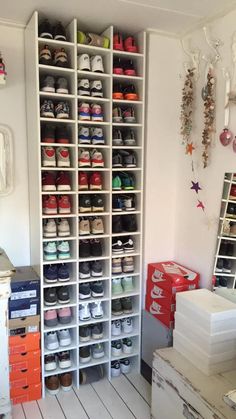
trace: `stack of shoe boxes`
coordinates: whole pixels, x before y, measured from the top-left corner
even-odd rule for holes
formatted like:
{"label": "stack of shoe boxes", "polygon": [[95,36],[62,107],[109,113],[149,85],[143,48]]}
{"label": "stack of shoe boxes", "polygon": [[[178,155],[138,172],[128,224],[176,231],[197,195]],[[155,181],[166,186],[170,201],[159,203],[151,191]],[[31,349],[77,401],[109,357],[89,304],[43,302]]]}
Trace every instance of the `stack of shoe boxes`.
{"label": "stack of shoe boxes", "polygon": [[174,316],[176,305],[176,293],[189,290],[197,289],[199,286],[199,281],[200,277],[198,273],[194,272],[183,266],[171,261],[166,262],[152,263],[148,264],[148,273],[146,295],[146,302],[145,309],[149,312],[156,318],[170,329],[173,329],[174,325]]}
{"label": "stack of shoe boxes", "polygon": [[188,292],[179,293],[176,297],[175,329],[173,333],[173,346],[178,351],[206,375],[218,374],[235,368],[236,360],[236,305],[230,301],[205,289],[201,289]]}
{"label": "stack of shoe boxes", "polygon": [[11,296],[9,302],[9,348],[10,370],[10,384],[11,388],[10,393],[13,404],[20,403],[41,398],[41,378],[40,345],[40,285],[39,278],[35,272],[30,266],[16,268],[16,273],[11,282]]}

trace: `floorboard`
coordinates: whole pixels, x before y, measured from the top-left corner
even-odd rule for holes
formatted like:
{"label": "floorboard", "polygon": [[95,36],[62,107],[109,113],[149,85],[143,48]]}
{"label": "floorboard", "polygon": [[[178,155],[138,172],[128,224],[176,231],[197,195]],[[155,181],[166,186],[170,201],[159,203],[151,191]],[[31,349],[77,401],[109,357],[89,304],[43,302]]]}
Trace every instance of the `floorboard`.
{"label": "floorboard", "polygon": [[88,419],[88,417],[83,408],[79,400],[74,391],[66,392],[62,391],[61,390],[57,396],[57,399],[66,418],[69,419]]}
{"label": "floorboard", "polygon": [[81,403],[89,418],[90,419],[99,419],[97,418],[106,419],[111,419],[112,417],[108,411],[95,391],[90,384],[86,384],[88,385],[82,385],[79,390],[75,388],[75,392]]}
{"label": "floorboard", "polygon": [[40,409],[42,415],[44,419],[65,419],[65,416],[58,402],[56,397],[54,396],[47,395],[45,398],[38,401],[38,405]]}
{"label": "floorboard", "polygon": [[42,419],[42,416],[40,410],[36,401],[32,401],[23,404],[23,408],[26,418],[27,419]]}
{"label": "floorboard", "polygon": [[101,380],[93,384],[92,385],[92,386],[112,416],[113,419],[134,419],[134,416],[128,408],[121,399],[116,391],[106,379],[105,380]]}
{"label": "floorboard", "polygon": [[23,408],[21,404],[20,404],[13,406],[12,411],[12,413],[13,419],[26,419],[25,416]]}
{"label": "floorboard", "polygon": [[126,377],[136,389],[148,404],[151,406],[151,386],[147,380],[141,375],[136,373],[130,373],[126,375]]}
{"label": "floorboard", "polygon": [[120,375],[122,376],[112,379],[112,384],[122,399],[133,413],[136,419],[146,419],[150,418],[150,408],[148,404],[139,393],[135,390],[134,386],[130,383],[124,375]]}

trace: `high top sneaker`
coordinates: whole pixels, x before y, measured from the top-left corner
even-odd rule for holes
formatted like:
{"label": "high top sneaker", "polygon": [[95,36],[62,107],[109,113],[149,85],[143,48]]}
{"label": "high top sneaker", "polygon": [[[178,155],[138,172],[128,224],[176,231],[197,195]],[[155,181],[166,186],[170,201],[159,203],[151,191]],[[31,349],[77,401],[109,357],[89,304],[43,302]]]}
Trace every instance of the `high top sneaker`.
{"label": "high top sneaker", "polygon": [[130,36],[125,39],[124,44],[125,51],[133,53],[138,53],[138,48],[135,40],[133,36]]}
{"label": "high top sneaker", "polygon": [[55,150],[53,147],[47,146],[49,147],[42,147],[42,163],[43,167],[56,167]]}
{"label": "high top sneaker", "polygon": [[103,89],[101,80],[94,80],[90,82],[90,88],[91,96],[94,97],[98,97],[102,98],[103,96]]}
{"label": "high top sneaker", "polygon": [[125,109],[123,113],[124,122],[129,123],[135,123],[136,121],[134,110],[134,108],[133,107],[129,107]]}
{"label": "high top sneaker", "polygon": [[82,54],[78,55],[77,60],[77,66],[78,70],[86,71],[90,71],[91,69],[90,61],[89,56],[89,55],[85,53],[86,54]]}
{"label": "high top sneaker", "polygon": [[91,107],[91,117],[92,121],[102,122],[104,117],[103,118],[103,113],[101,105],[97,104],[92,104]]}
{"label": "high top sneaker", "polygon": [[57,163],[57,167],[70,167],[70,159],[69,152],[68,148],[62,147],[57,147],[56,151]]}
{"label": "high top sneaker", "polygon": [[58,67],[62,67],[65,68],[69,66],[67,54],[64,48],[62,48],[60,49],[55,51],[54,58],[54,65]]}
{"label": "high top sneaker", "polygon": [[57,190],[58,191],[69,191],[71,190],[70,179],[70,178],[67,172],[63,172],[63,171],[59,173],[56,180]]}
{"label": "high top sneaker", "polygon": [[58,236],[61,237],[66,237],[70,236],[70,227],[69,223],[67,219],[62,218],[58,223]]}
{"label": "high top sneaker", "polygon": [[118,129],[113,129],[112,141],[112,145],[115,146],[119,146],[124,144],[123,140],[122,131]]}
{"label": "high top sneaker", "polygon": [[61,22],[60,21],[58,22],[57,23],[54,28],[54,39],[60,41],[67,41],[66,37],[66,33],[64,28]]}
{"label": "high top sneaker", "polygon": [[96,172],[94,172],[91,176],[89,181],[90,185],[90,189],[93,190],[102,190],[102,178],[100,173]]}
{"label": "high top sneaker", "polygon": [[113,40],[113,48],[114,50],[118,50],[123,51],[124,49],[122,36],[119,32],[115,34],[114,33]]}
{"label": "high top sneaker", "polygon": [[91,139],[89,131],[89,128],[87,127],[80,126],[79,129],[78,137],[79,141],[79,144],[89,144],[91,143]]}
{"label": "high top sneaker", "polygon": [[125,61],[124,64],[124,74],[130,76],[135,76],[137,75],[136,72],[133,62],[130,58],[129,60]]}
{"label": "high top sneaker", "polygon": [[87,173],[83,172],[79,172],[79,177],[78,182],[79,186],[79,190],[88,190],[88,177]]}
{"label": "high top sneaker", "polygon": [[71,212],[71,205],[69,197],[66,195],[62,195],[58,200],[58,204],[59,214],[70,214]]}
{"label": "high top sneaker", "polygon": [[54,93],[55,91],[55,78],[52,76],[47,75],[47,76],[42,79],[40,83],[40,90],[45,92]]}
{"label": "high top sneaker", "polygon": [[68,83],[66,78],[62,77],[58,77],[56,81],[56,93],[67,94],[69,93],[68,87]]}
{"label": "high top sneaker", "polygon": [[45,19],[39,26],[38,35],[40,38],[53,39],[52,27],[48,20],[49,19]]}
{"label": "high top sneaker", "polygon": [[48,46],[49,45],[44,45],[44,47],[40,50],[39,55],[39,64],[48,65],[52,65],[52,55],[50,50]]}
{"label": "high top sneaker", "polygon": [[96,167],[100,168],[104,167],[104,161],[103,156],[101,152],[95,149],[91,151],[91,159],[92,167]]}
{"label": "high top sneaker", "polygon": [[70,141],[70,134],[67,126],[63,125],[62,127],[61,125],[56,127],[56,133],[55,131],[56,137],[56,142],[59,143],[64,144],[68,144]]}
{"label": "high top sneaker", "polygon": [[90,112],[90,108],[89,103],[80,103],[79,106],[79,110],[78,108],[79,115],[78,113],[79,120],[85,121],[89,121],[91,118]]}
{"label": "high top sneaker", "polygon": [[42,191],[56,191],[55,179],[53,173],[49,172],[43,172],[42,177]]}
{"label": "high top sneaker", "polygon": [[119,123],[123,121],[122,112],[120,107],[115,107],[114,109],[113,107],[112,116],[113,114],[112,118],[114,123]]}
{"label": "high top sneaker", "polygon": [[41,141],[45,143],[55,143],[55,127],[50,124],[44,124],[46,125],[42,125],[41,132]]}
{"label": "high top sneaker", "polygon": [[91,128],[91,138],[92,144],[97,145],[101,145],[105,144],[104,136],[103,133],[103,129],[101,128],[97,128]]}
{"label": "high top sneaker", "polygon": [[57,236],[57,232],[56,223],[54,219],[47,219],[43,226],[43,236],[46,238],[52,238]]}
{"label": "high top sneaker", "polygon": [[90,58],[90,60],[92,72],[104,73],[103,61],[101,56],[99,55],[95,55]]}
{"label": "high top sneaker", "polygon": [[87,79],[82,79],[78,80],[78,95],[83,96],[90,96],[90,89],[89,80]]}
{"label": "high top sneaker", "polygon": [[43,196],[43,214],[48,215],[56,215],[57,213],[57,201],[55,196]]}
{"label": "high top sneaker", "polygon": [[41,106],[40,111],[40,116],[43,117],[50,118],[54,118],[54,105],[52,101],[50,100],[44,100]]}
{"label": "high top sneaker", "polygon": [[79,152],[79,157],[78,161],[79,167],[91,167],[90,154],[88,150],[80,149]]}
{"label": "high top sneaker", "polygon": [[67,102],[59,102],[56,106],[55,110],[56,118],[59,119],[68,119],[69,117],[69,106]]}
{"label": "high top sneaker", "polygon": [[123,66],[121,62],[121,59],[118,57],[114,57],[113,62],[113,74],[123,75],[124,73]]}

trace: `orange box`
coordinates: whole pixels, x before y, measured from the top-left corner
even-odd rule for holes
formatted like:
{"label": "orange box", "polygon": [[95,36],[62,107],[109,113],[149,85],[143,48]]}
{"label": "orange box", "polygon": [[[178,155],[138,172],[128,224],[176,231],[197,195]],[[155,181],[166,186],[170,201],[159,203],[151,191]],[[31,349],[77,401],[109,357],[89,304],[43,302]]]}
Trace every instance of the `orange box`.
{"label": "orange box", "polygon": [[10,380],[11,388],[19,387],[23,387],[32,384],[36,384],[41,381],[41,368],[33,368],[35,369],[31,369],[15,370],[10,372]]}
{"label": "orange box", "polygon": [[11,336],[9,338],[9,354],[11,355],[26,352],[33,351],[39,349],[40,349],[40,333],[38,332],[36,333],[29,333],[25,335],[21,335]]}
{"label": "orange box", "polygon": [[14,404],[22,403],[30,401],[37,400],[41,398],[41,383],[37,383],[31,385],[18,388],[11,389],[10,394],[11,402]]}
{"label": "orange box", "polygon": [[40,355],[42,351],[38,350],[36,351],[26,352],[18,354],[10,355],[9,359],[10,367],[10,372],[16,371],[24,369],[30,369],[39,368],[41,363],[41,359]]}

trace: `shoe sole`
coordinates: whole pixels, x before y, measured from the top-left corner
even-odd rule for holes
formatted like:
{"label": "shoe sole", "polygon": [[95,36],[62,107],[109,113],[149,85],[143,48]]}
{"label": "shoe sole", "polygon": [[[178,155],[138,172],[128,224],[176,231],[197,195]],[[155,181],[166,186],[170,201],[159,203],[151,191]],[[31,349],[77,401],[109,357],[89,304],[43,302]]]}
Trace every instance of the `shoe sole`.
{"label": "shoe sole", "polygon": [[91,298],[91,294],[89,295],[84,295],[80,293],[79,292],[79,297],[82,301],[83,300]]}
{"label": "shoe sole", "polygon": [[38,36],[41,38],[49,39],[53,39],[53,35],[51,33],[47,32],[43,32]]}
{"label": "shoe sole", "polygon": [[92,234],[96,235],[99,234],[104,234],[104,230],[92,230]]}
{"label": "shoe sole", "polygon": [[71,214],[71,213],[70,209],[63,209],[59,208],[59,214]]}
{"label": "shoe sole", "polygon": [[57,191],[71,191],[71,189],[70,185],[57,185]]}
{"label": "shoe sole", "polygon": [[80,318],[80,321],[87,321],[91,320],[91,317],[83,317],[85,318]]}
{"label": "shoe sole", "polygon": [[113,74],[122,75],[124,74],[124,72],[123,68],[113,68]]}
{"label": "shoe sole", "polygon": [[93,353],[92,357],[95,359],[99,359],[104,357],[105,355],[104,351],[100,353]]}
{"label": "shoe sole", "polygon": [[71,343],[71,339],[64,339],[63,341],[63,339],[59,341],[60,346],[65,347],[70,345]]}
{"label": "shoe sole", "polygon": [[55,363],[47,364],[45,364],[45,371],[52,371],[56,369],[57,367],[56,361]]}
{"label": "shoe sole", "polygon": [[90,190],[102,190],[102,185],[94,185],[90,184]]}
{"label": "shoe sole", "polygon": [[70,316],[67,316],[63,317],[58,317],[59,319],[59,323],[64,325],[67,324],[71,323],[72,319],[72,317]]}
{"label": "shoe sole", "polygon": [[58,232],[58,237],[66,237],[70,236],[70,231],[66,231],[68,232]]}
{"label": "shoe sole", "polygon": [[102,314],[100,315],[92,315],[92,318],[96,319],[100,319],[104,317],[104,315]]}
{"label": "shoe sole", "polygon": [[90,336],[83,337],[79,336],[80,343],[81,342],[86,342],[90,341]]}
{"label": "shoe sole", "polygon": [[53,302],[45,301],[44,299],[44,302],[45,306],[51,307],[49,306],[55,306],[57,303],[57,301]]}
{"label": "shoe sole", "polygon": [[80,357],[80,359],[79,357],[80,362],[85,364],[86,363],[90,362],[91,360],[91,356],[89,356],[85,358]]}
{"label": "shoe sole", "polygon": [[92,212],[104,212],[104,207],[92,207]]}
{"label": "shoe sole", "polygon": [[92,277],[99,277],[103,276],[103,272],[96,273],[92,271],[91,274]]}
{"label": "shoe sole", "polygon": [[98,93],[92,93],[91,96],[97,98],[95,97],[99,98],[103,98],[103,93],[96,92]]}
{"label": "shoe sole", "polygon": [[56,167],[56,163],[53,163],[49,161],[43,161],[43,167]]}
{"label": "shoe sole", "polygon": [[58,299],[58,303],[61,304],[66,304],[70,303],[70,298],[66,299],[68,300],[62,300]]}
{"label": "shoe sole", "polygon": [[136,74],[135,70],[131,69],[126,69],[128,70],[124,70],[124,75],[131,76],[136,76]]}
{"label": "shoe sole", "polygon": [[114,123],[119,123],[123,122],[123,118],[121,117],[114,117],[112,118]]}
{"label": "shoe sole", "polygon": [[112,96],[114,100],[123,100],[124,98],[124,97],[123,93],[119,92],[116,92],[115,94],[114,92]]}
{"label": "shoe sole", "polygon": [[49,261],[53,261],[57,260],[57,255],[53,256],[45,256],[44,254],[44,260]]}
{"label": "shoe sole", "polygon": [[125,123],[135,123],[136,121],[135,117],[125,117],[124,120]]}
{"label": "shoe sole", "polygon": [[79,120],[82,121],[90,121],[91,119],[91,117],[89,116],[85,116],[79,115]]}
{"label": "shoe sole", "polygon": [[71,258],[71,255],[69,254],[64,254],[60,255],[59,253],[58,258],[60,260],[62,260]]}
{"label": "shoe sole", "polygon": [[58,394],[60,389],[60,388],[53,390],[51,390],[46,387],[46,390],[50,395],[54,396]]}
{"label": "shoe sole", "polygon": [[99,334],[95,335],[97,334],[92,334],[92,339],[98,340],[103,338],[103,333]]}
{"label": "shoe sole", "polygon": [[48,233],[44,232],[43,235],[45,238],[56,238],[57,236],[57,234],[55,233]]}
{"label": "shoe sole", "polygon": [[58,88],[60,89],[56,89],[56,93],[61,94],[69,94],[69,93],[68,89]]}
{"label": "shoe sole", "polygon": [[95,163],[97,162],[92,162],[92,168],[104,168],[104,162],[99,162]]}
{"label": "shoe sole", "polygon": [[54,38],[54,40],[67,41],[65,36],[63,35],[56,35]]}
{"label": "shoe sole", "polygon": [[53,87],[46,86],[42,88],[41,87],[41,91],[45,92],[54,93],[55,93],[55,88]]}
{"label": "shoe sole", "polygon": [[63,114],[65,113],[61,114],[57,114],[56,117],[58,119],[69,119],[69,114]]}
{"label": "shoe sole", "polygon": [[82,279],[89,279],[91,277],[90,274],[85,274],[79,273],[79,278]]}
{"label": "shoe sole", "polygon": [[70,163],[68,162],[62,162],[58,161],[57,163],[57,167],[62,167],[67,168],[65,167],[70,167]]}
{"label": "shoe sole", "polygon": [[57,279],[51,279],[53,280],[49,279],[48,279],[44,277],[44,282],[49,283],[57,283]]}
{"label": "shoe sole", "polygon": [[79,161],[79,167],[81,167],[90,168],[91,166],[92,165],[88,162],[85,162]]}
{"label": "shoe sole", "polygon": [[88,190],[88,185],[79,185],[79,190],[86,190],[84,191]]}
{"label": "shoe sole", "polygon": [[104,297],[104,292],[98,293],[92,292],[92,298],[100,297]]}
{"label": "shoe sole", "polygon": [[120,311],[114,312],[112,309],[112,315],[117,316],[123,315],[124,313],[124,311]]}
{"label": "shoe sole", "polygon": [[103,122],[103,117],[100,117],[92,116],[91,120],[94,121],[99,122]]}
{"label": "shoe sole", "polygon": [[59,344],[60,343],[56,342],[55,343],[47,345],[46,346],[48,350],[54,350],[59,349]]}
{"label": "shoe sole", "polygon": [[41,117],[50,118],[55,118],[54,114],[51,112],[42,112]]}
{"label": "shoe sole", "polygon": [[87,140],[83,139],[79,139],[79,144],[89,144],[87,145],[91,144],[91,140],[89,139]]}
{"label": "shoe sole", "polygon": [[138,101],[139,99],[137,94],[132,93],[128,93],[124,95],[124,99],[127,100],[134,101]]}
{"label": "shoe sole", "polygon": [[72,387],[72,385],[66,386],[62,386],[61,384],[61,388],[64,392],[68,392],[71,391]]}
{"label": "shoe sole", "polygon": [[89,97],[90,95],[90,91],[86,91],[78,89],[77,93],[78,93],[79,96]]}
{"label": "shoe sole", "polygon": [[70,368],[71,366],[72,365],[70,360],[66,360],[68,361],[62,361],[60,362],[59,360],[59,367],[63,369],[66,368]]}
{"label": "shoe sole", "polygon": [[[88,208],[83,207],[79,207],[79,211],[82,213],[91,212],[91,207],[86,207]],[[80,187],[79,190],[81,190]]]}
{"label": "shoe sole", "polygon": [[42,187],[42,191],[46,191],[44,192],[51,191],[56,191],[56,186],[54,185],[43,185]]}

